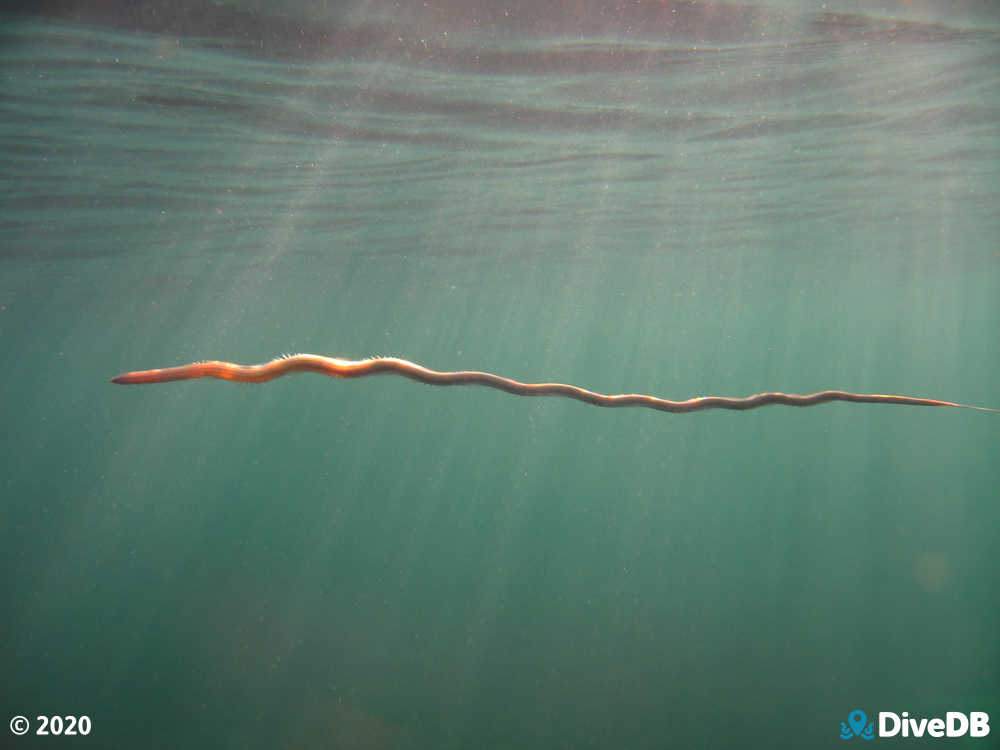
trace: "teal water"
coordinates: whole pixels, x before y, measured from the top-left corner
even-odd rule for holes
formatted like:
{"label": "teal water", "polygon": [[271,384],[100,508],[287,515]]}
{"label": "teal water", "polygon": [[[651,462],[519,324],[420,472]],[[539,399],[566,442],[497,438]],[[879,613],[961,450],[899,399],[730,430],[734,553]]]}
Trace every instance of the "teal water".
{"label": "teal water", "polygon": [[[849,404],[676,415],[513,396],[480,388],[435,388],[388,376],[347,382],[305,374],[259,386],[203,381],[125,388],[107,382],[118,372],[217,359],[256,364],[285,352],[404,357],[438,369],[483,369],[514,378],[675,397],[834,389],[923,396],[999,408],[1000,324],[1000,21],[990,9],[892,6],[884,16],[838,16],[809,4],[580,7],[512,5],[512,11],[455,3],[287,9],[282,13],[197,4],[185,18],[71,6],[0,20],[0,355],[3,359],[0,708],[9,716],[90,715],[92,734],[64,743],[97,747],[486,748],[838,747],[847,713],[985,711],[1000,723],[1000,416],[962,410]],[[16,748],[43,741],[4,735]]]}

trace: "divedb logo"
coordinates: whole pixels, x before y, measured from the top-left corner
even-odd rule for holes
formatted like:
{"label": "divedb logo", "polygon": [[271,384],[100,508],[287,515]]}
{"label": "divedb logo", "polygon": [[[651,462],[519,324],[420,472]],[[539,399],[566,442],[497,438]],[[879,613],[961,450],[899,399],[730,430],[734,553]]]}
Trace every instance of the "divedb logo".
{"label": "divedb logo", "polygon": [[951,738],[968,736],[972,738],[983,738],[990,734],[989,715],[985,712],[965,712],[947,711],[944,717],[912,717],[905,711],[898,714],[893,712],[878,712],[878,730],[876,735],[874,721],[869,721],[867,714],[859,709],[854,709],[848,714],[847,721],[841,721],[840,739],[847,740],[858,738],[869,741],[876,737],[885,738]]}

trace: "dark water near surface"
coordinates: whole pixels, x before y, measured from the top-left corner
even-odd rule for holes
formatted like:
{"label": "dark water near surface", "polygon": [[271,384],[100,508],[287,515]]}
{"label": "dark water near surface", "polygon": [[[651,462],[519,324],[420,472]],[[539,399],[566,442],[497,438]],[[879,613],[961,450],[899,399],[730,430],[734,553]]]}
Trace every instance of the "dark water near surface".
{"label": "dark water near surface", "polygon": [[267,8],[52,5],[0,20],[0,186],[0,354],[3,358],[2,502],[4,715],[89,714],[94,730],[71,744],[161,747],[839,747],[840,724],[852,708],[939,717],[949,710],[1000,712],[999,417],[955,410],[845,404],[681,415],[593,407],[469,388],[436,389],[391,377],[344,382],[304,375],[254,387],[207,381],[121,389],[106,382],[116,372],[218,358],[252,364],[294,350],[357,358],[386,353],[442,369],[487,369],[509,377],[679,398],[832,388],[933,397],[999,408],[1000,324],[1000,36],[992,6],[893,6],[875,17],[854,6],[743,5],[433,4]]}

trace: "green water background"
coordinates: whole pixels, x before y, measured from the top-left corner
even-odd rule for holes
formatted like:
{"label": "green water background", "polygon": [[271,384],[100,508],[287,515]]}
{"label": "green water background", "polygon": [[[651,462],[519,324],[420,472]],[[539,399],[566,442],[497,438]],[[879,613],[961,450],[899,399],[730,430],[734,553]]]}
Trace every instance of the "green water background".
{"label": "green water background", "polygon": [[668,41],[592,34],[485,33],[416,23],[415,39],[276,52],[204,29],[123,28],[103,19],[5,17],[0,28],[0,185],[0,354],[2,358],[0,704],[6,714],[89,714],[94,731],[72,744],[112,747],[599,748],[840,746],[839,726],[852,708],[933,716],[980,709],[1000,722],[1000,416],[959,410],[847,404],[684,415],[598,409],[559,399],[523,399],[479,388],[436,389],[393,377],[343,381],[305,375],[254,387],[207,380],[128,389],[107,383],[117,372],[218,358],[251,364],[299,350],[349,358],[393,354],[439,369],[483,369],[519,379],[678,397],[835,389],[933,397],[1000,408],[1000,210],[1000,45],[990,11],[959,18],[839,18],[788,5],[734,39],[710,24]]}

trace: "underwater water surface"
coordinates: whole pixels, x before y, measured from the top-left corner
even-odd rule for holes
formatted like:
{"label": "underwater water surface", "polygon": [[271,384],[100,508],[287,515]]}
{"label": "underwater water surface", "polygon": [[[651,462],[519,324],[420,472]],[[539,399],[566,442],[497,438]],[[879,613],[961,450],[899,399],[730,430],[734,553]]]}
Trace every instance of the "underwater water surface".
{"label": "underwater water surface", "polygon": [[[984,711],[1000,723],[1000,416],[952,409],[858,404],[683,414],[604,408],[470,387],[436,388],[389,376],[341,381],[307,373],[256,386],[207,380],[125,388],[107,382],[119,372],[213,359],[259,364],[283,353],[402,357],[439,370],[484,369],[507,377],[674,398],[834,389],[922,396],[1000,409],[1000,20],[988,5],[893,4],[875,14],[853,3],[449,3],[252,5],[56,3],[0,17],[0,355],[3,359],[1,701],[5,716],[89,715],[93,730],[67,744],[108,747],[486,748],[837,747],[848,713]],[[18,748],[41,740],[6,736]]]}

